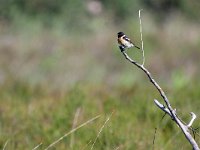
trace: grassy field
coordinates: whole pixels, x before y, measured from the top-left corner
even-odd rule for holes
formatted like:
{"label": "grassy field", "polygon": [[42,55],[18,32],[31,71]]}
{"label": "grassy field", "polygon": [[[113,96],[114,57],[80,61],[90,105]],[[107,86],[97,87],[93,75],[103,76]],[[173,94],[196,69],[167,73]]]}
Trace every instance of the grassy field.
{"label": "grassy field", "polygon": [[[53,25],[49,27],[42,24],[39,19],[26,18],[22,15],[16,17],[14,23],[9,25],[0,21],[0,144],[1,149],[17,150],[32,149],[38,145],[40,146],[36,149],[44,149],[49,145],[75,128],[96,116],[100,115],[100,117],[79,129],[74,132],[49,149],[72,149],[76,150],[85,149],[90,149],[94,143],[93,149],[110,150],[140,150],[153,149],[153,143],[155,128],[157,129],[154,147],[155,150],[163,150],[192,149],[180,130],[167,115],[162,121],[163,113],[155,106],[153,101],[155,98],[163,102],[156,89],[151,84],[143,73],[126,61],[118,49],[116,39],[116,33],[122,30],[130,36],[134,41],[140,45],[139,23],[137,19],[133,20],[131,19],[123,24],[116,24],[109,20],[109,16],[103,16],[90,20],[90,23],[86,29],[78,28],[77,30],[64,25],[59,19],[55,21]],[[199,113],[200,115],[200,97],[199,62],[200,31],[198,23],[191,22],[182,17],[177,14],[166,19],[164,23],[158,24],[149,13],[144,13],[143,18],[143,27],[144,43],[146,58],[146,67],[151,70],[152,75],[164,90],[170,101],[173,107],[184,121],[188,122],[190,118],[189,112],[193,111],[197,116],[194,126],[194,128],[200,127]],[[139,51],[129,51],[128,53],[137,60],[140,61],[141,55]],[[196,134],[196,140],[200,144],[199,138]]]}
{"label": "grassy field", "polygon": [[[37,86],[39,87],[31,87],[26,83],[17,82],[1,89],[0,97],[1,99],[1,122],[0,129],[1,133],[0,144],[1,150],[8,139],[6,149],[32,149],[41,143],[43,144],[37,149],[43,149],[58,139],[71,130],[74,122],[75,115],[79,110],[79,115],[76,117],[77,121],[75,127],[98,115],[101,117],[77,130],[73,135],[68,136],[55,145],[52,149],[90,149],[98,133],[108,117],[110,116],[110,120],[106,123],[95,144],[93,149],[152,149],[152,145],[155,129],[157,128],[156,140],[154,145],[155,149],[190,149],[190,146],[178,128],[167,115],[161,122],[163,114],[153,103],[153,98],[161,99],[156,90],[150,84],[140,85],[135,85],[130,88],[124,87],[107,87],[104,85],[96,85],[78,84],[69,90],[62,93],[58,91],[51,92],[47,90],[47,87]],[[200,104],[199,99],[200,95],[199,93],[200,83],[187,86],[177,90],[172,90],[165,87],[165,91],[167,92],[173,106],[177,108],[177,112],[185,121],[189,121],[190,117],[189,112],[192,111],[198,115],[200,113],[199,108]],[[199,127],[199,117],[193,127]],[[195,137],[199,142],[199,136]]]}

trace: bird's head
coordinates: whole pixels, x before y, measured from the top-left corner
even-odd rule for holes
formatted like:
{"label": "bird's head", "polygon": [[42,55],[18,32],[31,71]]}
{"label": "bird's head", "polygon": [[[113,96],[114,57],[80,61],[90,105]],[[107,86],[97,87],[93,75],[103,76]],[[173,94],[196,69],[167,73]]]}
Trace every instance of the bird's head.
{"label": "bird's head", "polygon": [[118,32],[118,38],[123,36],[125,34],[122,32]]}

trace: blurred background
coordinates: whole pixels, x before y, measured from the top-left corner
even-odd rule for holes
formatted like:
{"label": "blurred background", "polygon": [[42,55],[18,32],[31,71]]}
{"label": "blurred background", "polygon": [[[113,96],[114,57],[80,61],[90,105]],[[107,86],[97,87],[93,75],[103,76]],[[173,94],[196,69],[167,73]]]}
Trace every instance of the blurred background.
{"label": "blurred background", "polygon": [[[96,115],[101,113],[104,117],[78,134],[74,145],[69,146],[70,140],[66,140],[54,148],[57,149],[79,149],[87,144],[90,140],[94,140],[97,133],[108,114],[115,110],[115,115],[111,121],[109,126],[97,142],[95,149],[144,149],[152,145],[153,130],[159,123],[162,113],[154,105],[152,100],[156,97],[161,100],[157,92],[142,72],[126,61],[119,51],[117,41],[117,32],[122,31],[128,35],[137,45],[141,47],[138,13],[138,9],[143,9],[142,14],[143,39],[146,58],[146,66],[170,98],[173,106],[177,108],[182,117],[189,120],[188,112],[193,111],[199,115],[200,81],[199,77],[200,73],[200,30],[199,26],[200,20],[200,2],[193,0],[131,0],[114,0],[68,0],[0,0],[0,122],[0,145],[2,149],[8,139],[8,149],[31,149],[42,141],[42,149],[71,128],[75,112],[79,107],[83,113],[79,116],[79,124]],[[164,149],[177,149],[176,145],[182,145],[183,149],[191,148],[177,128],[168,117],[164,122],[158,136],[160,141],[156,145],[159,150],[164,144]],[[141,52],[136,49],[127,51],[131,57],[141,62]],[[169,139],[178,137],[180,136],[180,140],[174,141]],[[149,128],[148,132],[141,129]],[[199,126],[199,119],[195,127]],[[175,137],[173,132],[177,132]]]}

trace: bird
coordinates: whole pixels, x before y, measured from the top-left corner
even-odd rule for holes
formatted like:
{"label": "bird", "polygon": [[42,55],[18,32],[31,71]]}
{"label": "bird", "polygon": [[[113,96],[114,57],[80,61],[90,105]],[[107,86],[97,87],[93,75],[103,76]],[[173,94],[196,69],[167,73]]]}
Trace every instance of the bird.
{"label": "bird", "polygon": [[136,46],[123,32],[119,32],[117,33],[118,37],[118,44],[121,46],[119,46],[122,51],[124,51],[127,47],[128,49],[132,47],[137,47],[135,48],[140,49],[140,47]]}

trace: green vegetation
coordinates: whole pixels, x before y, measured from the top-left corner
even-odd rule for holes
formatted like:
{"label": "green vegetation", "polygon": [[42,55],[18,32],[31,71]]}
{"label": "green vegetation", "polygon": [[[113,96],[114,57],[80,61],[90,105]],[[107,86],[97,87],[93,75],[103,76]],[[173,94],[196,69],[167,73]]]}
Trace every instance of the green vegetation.
{"label": "green vegetation", "polygon": [[[122,149],[150,149],[152,146],[155,126],[158,128],[156,136],[155,147],[157,150],[164,146],[164,149],[179,149],[181,144],[181,149],[189,149],[190,145],[186,141],[183,135],[175,124],[171,120],[167,115],[160,123],[163,114],[153,103],[153,98],[161,99],[153,88],[149,88],[142,86],[136,85],[130,88],[119,87],[112,90],[107,87],[80,84],[75,86],[70,90],[63,92],[65,93],[55,92],[49,92],[45,89],[38,87],[32,88],[27,85],[21,83],[17,85],[19,86],[2,89],[0,94],[1,100],[1,135],[0,144],[2,148],[6,141],[9,140],[7,147],[7,149],[31,149],[40,143],[43,143],[39,149],[43,149],[72,129],[73,120],[77,109],[80,108],[81,112],[78,117],[78,125],[95,116],[101,114],[100,118],[76,131],[74,134],[74,142],[73,149],[79,149],[85,147],[90,148],[104,122],[108,116],[114,111],[114,113],[104,128],[97,141],[94,149],[112,149],[118,147]],[[171,93],[170,90],[165,90],[171,95],[170,99],[175,106],[179,106],[177,111],[183,115],[182,117],[189,121],[190,116],[186,113],[192,110],[198,114],[200,109],[195,107],[200,105],[199,99],[200,95],[197,89],[200,88],[200,84],[195,86],[185,87],[180,90],[176,90]],[[71,136],[68,136],[55,146],[55,149],[70,149],[70,144]],[[198,127],[200,123],[196,123],[193,127]],[[87,143],[92,140],[92,142],[87,146]],[[24,95],[21,94],[22,90]]]}
{"label": "green vegetation", "polygon": [[[138,10],[142,7],[143,34],[144,46],[146,57],[146,66],[166,93],[173,107],[176,107],[178,114],[187,122],[190,118],[189,112],[193,111],[198,115],[193,127],[199,127],[200,101],[199,57],[200,37],[198,5],[184,0],[162,2],[153,0],[132,1],[126,0],[116,0],[114,4],[112,0],[91,1],[71,0],[61,0],[57,1],[51,0],[0,0],[0,146],[2,150],[7,140],[8,142],[5,149],[14,150],[32,149],[41,143],[43,144],[37,149],[43,149],[72,129],[74,117],[79,108],[81,112],[77,119],[77,126],[100,114],[100,118],[81,128],[71,135],[65,138],[52,149],[90,149],[96,137],[107,118],[113,112],[112,116],[103,129],[95,144],[93,149],[122,149],[129,150],[137,149],[142,150],[151,149],[155,128],[158,127],[154,149],[190,149],[190,145],[175,124],[167,117],[160,121],[164,114],[153,104],[153,99],[162,100],[158,93],[147,79],[143,73],[126,61],[119,51],[116,39],[116,34],[119,30],[124,32],[140,46],[140,37],[138,17]],[[140,62],[141,56],[140,51],[131,50],[127,53]],[[199,136],[195,136],[199,144]],[[73,138],[74,144],[69,146]]]}

